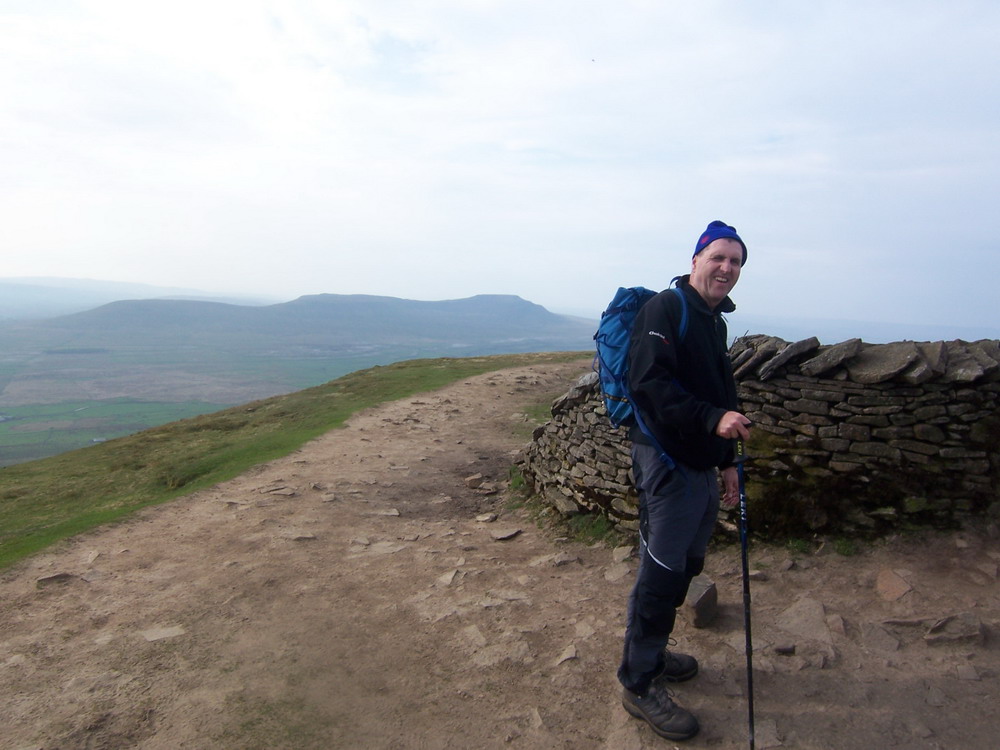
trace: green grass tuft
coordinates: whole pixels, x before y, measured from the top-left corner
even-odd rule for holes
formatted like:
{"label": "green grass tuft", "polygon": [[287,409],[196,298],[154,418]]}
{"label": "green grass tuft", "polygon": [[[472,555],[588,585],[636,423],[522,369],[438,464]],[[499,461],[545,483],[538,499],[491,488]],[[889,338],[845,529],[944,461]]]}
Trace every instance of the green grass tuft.
{"label": "green grass tuft", "polygon": [[611,522],[606,516],[599,514],[580,514],[569,518],[567,522],[571,537],[575,540],[588,544],[599,543],[610,547],[618,546],[623,542],[624,536]]}
{"label": "green grass tuft", "polygon": [[834,540],[833,545],[834,550],[839,554],[843,556],[850,557],[859,554],[860,550],[857,542],[854,540],[846,538],[839,538]]}
{"label": "green grass tuft", "polygon": [[786,546],[791,553],[801,555],[809,554],[812,549],[812,545],[807,540],[799,538],[792,538],[787,541]]}

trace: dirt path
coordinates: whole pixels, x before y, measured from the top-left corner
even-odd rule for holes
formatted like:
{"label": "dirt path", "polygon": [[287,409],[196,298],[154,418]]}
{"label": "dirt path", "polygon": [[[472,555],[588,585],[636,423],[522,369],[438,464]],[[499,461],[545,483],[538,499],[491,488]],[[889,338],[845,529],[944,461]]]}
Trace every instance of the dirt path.
{"label": "dirt path", "polygon": [[[0,576],[0,748],[7,750],[286,748],[600,748],[629,750],[670,746],[621,709],[614,674],[633,563],[604,548],[569,543],[539,529],[520,512],[504,510],[507,469],[526,432],[522,408],[565,390],[587,365],[537,365],[478,377],[437,392],[370,410],[284,459],[267,464],[231,481],[79,538]],[[758,545],[753,548],[757,748],[988,748],[997,747],[996,680],[1000,671],[997,529],[985,527],[869,546],[859,556],[799,555]],[[700,657],[703,673],[677,689],[678,699],[697,713],[704,729],[687,747],[747,747],[739,551],[724,546],[713,553],[707,571],[718,586],[722,612],[709,628],[693,629],[688,609],[679,620],[679,647]],[[943,643],[924,638],[934,622],[951,615]],[[478,473],[485,479],[478,489],[465,479]]]}

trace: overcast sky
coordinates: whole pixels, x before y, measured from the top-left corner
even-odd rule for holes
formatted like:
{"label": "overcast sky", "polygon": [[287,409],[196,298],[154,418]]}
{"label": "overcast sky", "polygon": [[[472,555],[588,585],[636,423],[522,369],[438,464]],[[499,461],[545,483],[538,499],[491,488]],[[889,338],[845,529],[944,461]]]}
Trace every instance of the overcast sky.
{"label": "overcast sky", "polygon": [[0,277],[53,276],[129,281],[289,299],[311,293],[366,293],[429,300],[513,293],[557,311],[597,315],[620,284],[664,288],[674,275],[688,271],[695,239],[713,218],[735,225],[750,248],[748,264],[733,296],[741,311],[767,315],[993,327],[1000,337],[995,301],[1000,249],[995,229],[1000,193],[1000,4],[993,0],[744,0],[740,1],[584,0],[170,0],[0,0]]}

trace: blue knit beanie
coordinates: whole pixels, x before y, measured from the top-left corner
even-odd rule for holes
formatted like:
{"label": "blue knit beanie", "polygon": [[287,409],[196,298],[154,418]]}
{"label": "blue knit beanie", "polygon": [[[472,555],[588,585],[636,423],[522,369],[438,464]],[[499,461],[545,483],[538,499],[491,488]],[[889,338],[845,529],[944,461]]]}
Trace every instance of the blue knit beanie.
{"label": "blue knit beanie", "polygon": [[747,249],[745,244],[737,233],[735,228],[717,220],[710,223],[697,242],[693,257],[706,247],[712,242],[718,239],[731,239],[739,242],[743,250],[742,261],[742,265],[745,265],[747,258]]}

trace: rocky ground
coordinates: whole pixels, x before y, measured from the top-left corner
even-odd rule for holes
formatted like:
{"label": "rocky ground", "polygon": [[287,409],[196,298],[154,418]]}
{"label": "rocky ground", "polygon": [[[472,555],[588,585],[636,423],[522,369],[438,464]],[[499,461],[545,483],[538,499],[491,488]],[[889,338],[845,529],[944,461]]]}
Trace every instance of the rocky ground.
{"label": "rocky ground", "polygon": [[[280,748],[656,748],[672,746],[622,710],[614,674],[634,562],[627,550],[570,542],[510,505],[506,483],[513,454],[531,434],[523,409],[563,392],[588,364],[539,365],[487,375],[368,411],[282,460],[260,466],[241,477],[72,540],[0,575],[0,747],[18,750]],[[996,681],[1000,671],[1000,603],[997,529],[985,521],[960,531],[932,532],[859,545],[857,554],[751,545],[757,748],[991,748],[997,746]],[[677,699],[699,715],[703,731],[686,747],[748,747],[741,569],[738,548],[717,544],[705,570],[719,592],[718,614],[708,627],[693,627],[694,609],[686,606],[677,627],[678,647],[700,658],[702,674],[677,688]]]}

